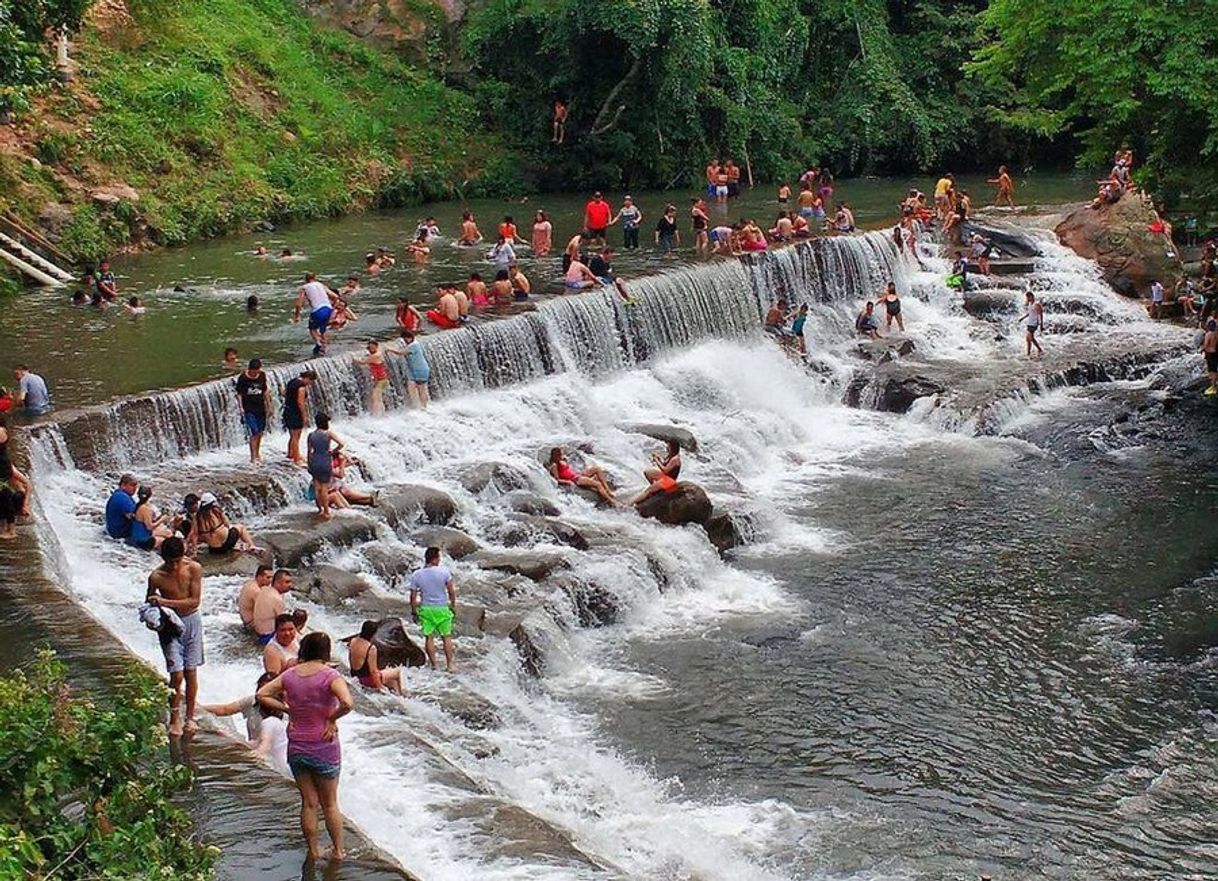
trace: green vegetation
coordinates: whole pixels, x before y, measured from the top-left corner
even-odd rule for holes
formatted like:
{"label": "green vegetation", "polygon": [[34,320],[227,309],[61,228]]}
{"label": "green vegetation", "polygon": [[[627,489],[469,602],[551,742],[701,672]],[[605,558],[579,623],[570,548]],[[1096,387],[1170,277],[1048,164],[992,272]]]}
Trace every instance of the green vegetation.
{"label": "green vegetation", "polygon": [[168,764],[164,751],[163,715],[168,692],[151,674],[135,669],[113,692],[113,710],[106,710],[74,692],[67,683],[64,666],[47,651],[25,669],[0,677],[0,878],[69,881],[76,879],[209,879],[216,852],[193,841],[188,816],[169,799],[190,785],[189,769]]}
{"label": "green vegetation", "polygon": [[480,125],[473,101],[404,62],[349,35],[317,26],[293,0],[210,0],[206,3],[130,0],[133,21],[110,23],[105,32],[87,27],[76,48],[79,87],[43,96],[43,112],[29,121],[42,169],[14,162],[0,163],[0,192],[15,192],[17,207],[35,215],[43,202],[76,200],[65,178],[96,186],[117,180],[134,187],[140,199],[131,205],[129,195],[112,208],[78,207],[65,232],[67,249],[84,258],[95,258],[118,242],[144,235],[159,243],[174,243],[225,232],[256,219],[308,218],[342,213],[373,205],[402,204],[515,185],[511,170],[494,138],[470,138]]}
{"label": "green vegetation", "polygon": [[1211,87],[1218,75],[1218,32],[1211,26],[1215,5],[1209,0],[1109,0],[1101,4],[1080,0],[991,0],[983,17],[984,41],[970,72],[994,94],[1006,96],[994,109],[1006,125],[1042,139],[1065,138],[1062,147],[1082,165],[1107,169],[1115,148],[1126,145],[1135,150],[1141,169],[1138,177],[1174,201],[1184,195],[1211,203],[1218,198],[1218,177],[1213,161],[1218,152],[1218,106]]}
{"label": "green vegetation", "polygon": [[[759,180],[801,172],[810,163],[825,164],[839,174],[927,170],[951,162],[1010,160],[1012,145],[982,116],[979,89],[965,80],[960,68],[973,52],[981,3],[956,0],[713,0],[640,0],[595,4],[566,0],[492,0],[471,18],[465,41],[480,70],[479,101],[493,126],[535,161],[543,185],[558,180],[592,183],[620,177],[633,186],[698,181],[706,159],[716,155],[748,161]],[[558,97],[570,101],[569,141],[561,151],[550,144],[550,103]]]}
{"label": "green vegetation", "polygon": [[[0,104],[18,112],[26,156],[0,151],[0,202],[35,217],[47,203],[67,203],[54,224],[69,251],[89,259],[133,238],[169,244],[225,232],[260,219],[306,218],[454,196],[596,186],[672,186],[696,183],[707,158],[732,156],[761,182],[790,177],[814,163],[841,175],[1077,164],[1102,170],[1118,145],[1135,149],[1144,182],[1166,196],[1218,197],[1218,105],[1207,93],[1218,63],[1218,32],[1205,26],[1213,0],[831,0],[488,0],[472,4],[459,36],[447,25],[437,0],[342,0],[127,1],[131,18],[112,13],[85,27],[74,49],[79,66],[76,85],[55,89],[46,27],[76,27],[90,0],[0,0],[0,43],[16,47],[0,56]],[[305,14],[301,6],[350,25],[374,8],[410,38],[394,49],[378,48]],[[569,102],[568,140],[561,148],[551,143],[551,105],[557,97]],[[113,189],[115,199],[91,207],[89,191],[115,182],[131,185]]]}

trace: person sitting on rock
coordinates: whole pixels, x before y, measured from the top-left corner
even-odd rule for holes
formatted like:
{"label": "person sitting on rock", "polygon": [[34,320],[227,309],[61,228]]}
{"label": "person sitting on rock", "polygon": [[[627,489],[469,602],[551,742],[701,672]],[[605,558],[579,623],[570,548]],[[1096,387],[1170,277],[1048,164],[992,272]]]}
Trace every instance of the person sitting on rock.
{"label": "person sitting on rock", "polygon": [[367,506],[374,507],[377,503],[377,493],[360,491],[345,484],[346,467],[353,465],[358,465],[358,460],[345,454],[340,449],[331,452],[331,480],[329,486],[329,502],[332,508],[348,508],[352,506]]}
{"label": "person sitting on rock", "polygon": [[863,312],[857,318],[855,324],[856,330],[861,334],[873,340],[880,338],[878,320],[874,314],[874,302],[868,301],[865,305]]}
{"label": "person sitting on rock", "polygon": [[214,494],[207,492],[200,496],[198,513],[194,520],[196,538],[206,545],[212,553],[224,554],[235,550],[257,554],[264,552],[256,544],[251,532],[245,525],[229,523]]}
{"label": "person sitting on rock", "polygon": [[589,466],[582,472],[576,471],[567,461],[562,447],[553,447],[550,453],[548,469],[557,482],[564,486],[575,486],[593,491],[604,501],[615,506],[619,505],[602,469],[595,465]]}
{"label": "person sitting on rock", "polygon": [[376,690],[386,688],[400,695],[404,694],[401,679],[401,671],[397,668],[381,670],[379,666],[378,649],[373,640],[377,630],[377,621],[363,621],[359,635],[351,639],[348,645],[348,661],[351,673],[363,686]]}
{"label": "person sitting on rock", "polygon": [[652,495],[664,492],[670,492],[676,488],[681,469],[680,445],[674,438],[666,441],[666,449],[663,455],[653,454],[651,458],[653,466],[644,470],[644,477],[649,481],[649,486],[632,500],[631,504],[637,506]]}

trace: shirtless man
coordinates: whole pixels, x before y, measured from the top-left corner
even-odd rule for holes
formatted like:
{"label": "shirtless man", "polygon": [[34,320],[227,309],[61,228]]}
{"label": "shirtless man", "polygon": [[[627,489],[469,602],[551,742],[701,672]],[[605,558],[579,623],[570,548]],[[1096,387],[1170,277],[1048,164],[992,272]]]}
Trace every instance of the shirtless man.
{"label": "shirtless man", "polygon": [[562,263],[562,269],[565,274],[573,261],[578,261],[580,253],[585,241],[582,232],[570,238],[565,248]]}
{"label": "shirtless man", "polygon": [[454,287],[450,290],[457,303],[458,311],[458,317],[460,321],[467,321],[470,308],[470,298],[465,291]]}
{"label": "shirtless man", "polygon": [[458,240],[458,245],[466,247],[470,247],[479,244],[482,240],[482,236],[476,224],[473,214],[469,211],[464,211],[461,226],[461,234]]}
{"label": "shirtless man", "polygon": [[460,326],[460,308],[453,289],[449,287],[442,287],[437,290],[437,305],[426,313],[426,317],[433,323],[444,329],[453,329]]}
{"label": "shirtless man", "polygon": [[[148,577],[146,602],[174,611],[181,620],[181,631],[175,636],[160,638],[172,690],[169,734],[176,737],[197,728],[194,718],[198,688],[196,671],[204,662],[203,632],[200,613],[202,565],[186,557],[183,540],[175,536],[163,541],[160,552],[163,562]],[[185,683],[185,721],[180,708],[183,683]]]}
{"label": "shirtless man", "polygon": [[1207,396],[1213,396],[1218,395],[1218,321],[1212,318],[1206,323],[1206,331],[1203,338],[1202,348],[1209,385],[1203,393]]}
{"label": "shirtless man", "polygon": [[707,187],[707,196],[714,198],[717,196],[717,192],[718,180],[720,172],[720,165],[718,159],[712,159],[706,168],[705,172]]}
{"label": "shirtless man", "polygon": [[996,178],[986,181],[997,186],[994,203],[996,207],[1004,203],[1011,208],[1015,207],[1013,199],[1014,185],[1013,180],[1009,174],[1007,166],[1001,165],[998,169],[998,174]]}
{"label": "shirtless man", "polygon": [[293,588],[293,577],[291,571],[286,569],[278,569],[274,574],[269,584],[260,589],[255,599],[252,617],[252,624],[260,645],[264,646],[274,638],[276,630],[275,624],[276,618],[287,611],[283,596]]}
{"label": "shirtless man", "polygon": [[253,624],[253,617],[256,598],[261,589],[270,585],[272,577],[272,568],[267,565],[259,565],[253,578],[246,582],[240,589],[237,599],[237,606],[243,627],[247,632],[254,633]]}

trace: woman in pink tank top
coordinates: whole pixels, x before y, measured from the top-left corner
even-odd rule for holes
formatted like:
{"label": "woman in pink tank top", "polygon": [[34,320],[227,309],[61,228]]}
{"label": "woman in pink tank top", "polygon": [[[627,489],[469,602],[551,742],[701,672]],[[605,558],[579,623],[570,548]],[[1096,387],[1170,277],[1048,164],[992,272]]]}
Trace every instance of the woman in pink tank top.
{"label": "woman in pink tank top", "polygon": [[318,845],[318,808],[322,810],[333,847],[331,857],[342,859],[342,818],[338,808],[338,786],[341,763],[341,753],[336,721],[352,709],[352,699],[346,680],[330,666],[331,643],[327,633],[313,632],[301,639],[297,665],[258,689],[257,698],[261,706],[287,713],[289,717],[287,759],[301,795],[301,824],[310,857],[321,857]]}

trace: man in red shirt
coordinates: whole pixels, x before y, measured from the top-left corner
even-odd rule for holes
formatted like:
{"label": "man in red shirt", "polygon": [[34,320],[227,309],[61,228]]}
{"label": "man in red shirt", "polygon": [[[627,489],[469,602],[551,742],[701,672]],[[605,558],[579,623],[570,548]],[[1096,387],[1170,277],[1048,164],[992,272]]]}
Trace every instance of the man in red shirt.
{"label": "man in red shirt", "polygon": [[587,231],[585,237],[596,241],[598,246],[603,247],[605,243],[606,231],[612,216],[612,209],[608,202],[603,199],[601,192],[596,192],[592,200],[588,202],[585,208],[585,214],[584,225]]}

